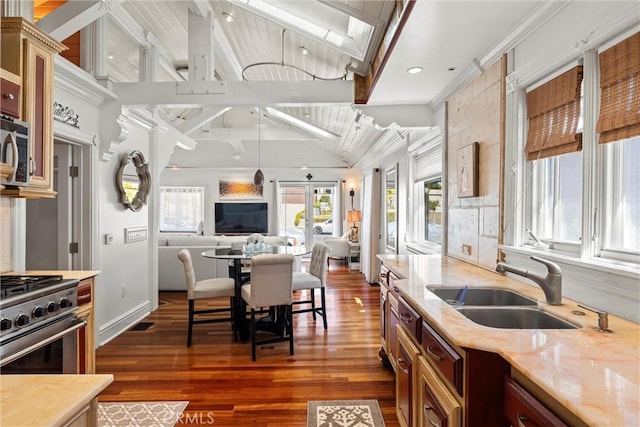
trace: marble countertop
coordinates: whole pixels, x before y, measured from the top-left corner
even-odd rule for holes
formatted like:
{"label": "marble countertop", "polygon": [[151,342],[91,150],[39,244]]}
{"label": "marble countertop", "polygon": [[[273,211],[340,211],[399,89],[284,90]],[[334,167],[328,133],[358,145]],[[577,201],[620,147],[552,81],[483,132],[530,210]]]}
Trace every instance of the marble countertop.
{"label": "marble countertop", "polygon": [[[609,327],[614,333],[597,332],[592,328],[597,325],[597,315],[578,307],[576,302],[564,297],[561,306],[547,305],[541,289],[455,259],[433,255],[377,255],[383,264],[401,279],[395,282],[401,294],[431,323],[435,324],[448,340],[458,346],[478,349],[497,353],[561,404],[588,424],[602,426],[640,426],[640,325],[609,314]],[[570,330],[520,330],[491,328],[474,323],[427,289],[426,285],[504,287],[536,299],[539,308],[583,327]],[[587,313],[582,316],[571,314],[575,309]]]}
{"label": "marble countertop", "polygon": [[[61,426],[81,410],[113,381],[113,375],[109,374],[100,375],[0,375],[0,426]],[[28,397],[25,393],[25,389],[30,393]],[[36,401],[30,396],[35,396]]]}

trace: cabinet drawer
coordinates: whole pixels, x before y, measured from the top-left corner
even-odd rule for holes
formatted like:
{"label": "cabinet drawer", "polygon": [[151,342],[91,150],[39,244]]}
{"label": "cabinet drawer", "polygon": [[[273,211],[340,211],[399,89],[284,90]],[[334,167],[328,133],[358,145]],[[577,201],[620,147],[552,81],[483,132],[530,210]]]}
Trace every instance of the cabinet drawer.
{"label": "cabinet drawer", "polygon": [[20,119],[20,86],[5,79],[0,79],[0,113],[16,118]]}
{"label": "cabinet drawer", "polygon": [[416,427],[432,427],[436,426],[445,427],[460,427],[462,414],[461,405],[443,383],[423,357],[419,357],[418,361],[419,377],[417,391],[418,395],[416,412],[418,417]]}
{"label": "cabinet drawer", "polygon": [[91,303],[92,299],[92,295],[91,280],[83,281],[78,285],[78,306],[81,306],[85,304]]}
{"label": "cabinet drawer", "polygon": [[417,341],[419,344],[422,338],[420,330],[421,324],[421,317],[402,297],[399,299],[398,310],[399,321]]}
{"label": "cabinet drawer", "polygon": [[506,376],[505,381],[505,402],[504,407],[505,415],[511,426],[566,426],[566,424],[562,421],[531,394],[510,378]]}
{"label": "cabinet drawer", "polygon": [[461,397],[463,394],[463,358],[427,323],[422,321],[422,346],[426,353],[427,357],[433,364],[454,387]]}

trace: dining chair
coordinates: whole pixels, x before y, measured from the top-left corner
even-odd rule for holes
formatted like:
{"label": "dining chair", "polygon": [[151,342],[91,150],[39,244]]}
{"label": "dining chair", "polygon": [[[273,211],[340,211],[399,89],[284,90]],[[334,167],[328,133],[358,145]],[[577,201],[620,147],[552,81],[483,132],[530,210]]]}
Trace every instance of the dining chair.
{"label": "dining chair", "polygon": [[[294,355],[294,344],[292,314],[291,306],[293,301],[293,255],[277,254],[254,255],[251,259],[251,278],[250,283],[242,286],[241,291],[242,298],[250,308],[250,327],[252,354],[252,361],[256,361],[256,345],[266,344],[285,341],[289,341],[290,355]],[[255,314],[265,307],[271,307],[271,325],[276,332],[273,337],[257,340],[256,336],[258,328]]]}
{"label": "dining chair", "polygon": [[[228,321],[232,322],[232,329],[234,330],[232,314],[233,312],[235,292],[235,283],[233,279],[229,278],[215,278],[196,281],[196,277],[190,252],[188,249],[182,249],[178,254],[178,258],[183,264],[187,288],[189,317],[188,322],[188,328],[187,347],[191,346],[193,325],[197,324],[227,322]],[[230,307],[211,309],[207,309],[195,310],[195,300],[215,298],[221,297],[230,297]],[[230,317],[216,318],[209,317],[199,319],[194,318],[197,316],[218,313],[228,313]]]}
{"label": "dining chair", "polygon": [[[325,290],[327,264],[330,248],[326,245],[321,243],[317,243],[313,246],[308,272],[297,272],[293,273],[293,291],[309,290],[310,294],[310,299],[293,301],[294,306],[300,304],[310,304],[311,308],[293,309],[294,314],[311,312],[315,322],[317,313],[323,317],[324,330],[328,329],[327,328]],[[315,289],[320,289],[321,295],[321,306],[316,308],[315,299]]]}
{"label": "dining chair", "polygon": [[329,266],[329,259],[338,259],[345,260],[348,264],[348,258],[350,254],[350,249],[348,240],[343,238],[329,238],[324,240],[324,244],[330,247],[329,257],[327,259],[327,266]]}

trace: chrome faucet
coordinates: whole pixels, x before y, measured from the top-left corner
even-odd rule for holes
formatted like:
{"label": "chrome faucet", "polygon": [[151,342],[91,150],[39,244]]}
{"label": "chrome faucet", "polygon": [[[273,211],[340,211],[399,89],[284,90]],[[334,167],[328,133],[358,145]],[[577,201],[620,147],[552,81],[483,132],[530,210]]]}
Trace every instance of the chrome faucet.
{"label": "chrome faucet", "polygon": [[526,270],[511,266],[505,263],[501,262],[496,265],[495,270],[500,273],[509,272],[532,280],[542,289],[545,295],[547,303],[551,305],[561,305],[562,290],[562,277],[560,267],[556,264],[547,260],[542,259],[535,256],[530,256],[532,260],[542,263],[547,267],[547,272],[546,276],[542,276],[536,273]]}

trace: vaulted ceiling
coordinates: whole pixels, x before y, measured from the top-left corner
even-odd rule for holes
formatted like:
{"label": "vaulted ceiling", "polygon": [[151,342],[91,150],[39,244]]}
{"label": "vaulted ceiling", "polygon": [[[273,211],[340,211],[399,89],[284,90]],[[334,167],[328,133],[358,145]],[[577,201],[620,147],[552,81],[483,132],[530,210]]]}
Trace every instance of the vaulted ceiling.
{"label": "vaulted ceiling", "polygon": [[[36,0],[36,6],[55,6],[59,8],[37,24],[52,34],[66,37],[65,31],[79,30],[99,17],[104,16],[106,40],[104,51],[107,75],[115,82],[138,82],[141,75],[141,52],[152,47],[159,62],[154,82],[190,82],[209,65],[213,70],[207,78],[224,82],[299,81],[308,83],[299,92],[285,94],[298,101],[271,105],[274,94],[255,94],[255,104],[237,102],[231,106],[212,101],[210,105],[159,105],[166,120],[198,143],[195,151],[176,149],[170,162],[180,167],[254,167],[260,156],[263,167],[349,168],[432,134],[433,114],[454,88],[464,84],[502,53],[501,46],[528,16],[548,2],[525,1],[511,2],[461,1],[417,1],[403,26],[399,11],[407,1],[321,0],[127,0],[111,1],[87,0],[67,2]],[[371,71],[380,43],[392,49],[376,79],[366,105],[353,104],[353,75],[365,76]],[[193,42],[207,46],[208,40],[194,30],[192,18],[210,14],[214,18],[210,60],[194,58]],[[327,102],[323,84],[330,85],[335,78],[348,82],[348,88],[337,102]],[[414,66],[423,67],[423,73],[409,75],[405,70]],[[387,28],[390,22],[397,35],[394,46]]]}

